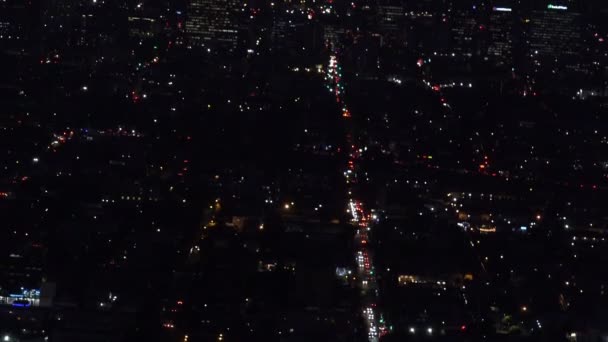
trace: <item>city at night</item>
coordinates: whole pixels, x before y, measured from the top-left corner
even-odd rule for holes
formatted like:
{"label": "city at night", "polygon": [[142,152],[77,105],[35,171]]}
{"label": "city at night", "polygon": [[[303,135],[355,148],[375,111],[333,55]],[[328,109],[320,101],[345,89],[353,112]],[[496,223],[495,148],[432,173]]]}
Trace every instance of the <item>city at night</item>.
{"label": "city at night", "polygon": [[336,342],[479,341],[608,342],[608,0],[0,0],[0,342]]}

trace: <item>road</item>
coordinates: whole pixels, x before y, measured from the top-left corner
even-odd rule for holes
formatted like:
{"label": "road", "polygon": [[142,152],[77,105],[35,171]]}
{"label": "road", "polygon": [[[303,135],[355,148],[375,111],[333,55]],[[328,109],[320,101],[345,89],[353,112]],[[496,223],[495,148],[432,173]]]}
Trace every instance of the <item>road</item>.
{"label": "road", "polygon": [[[373,254],[370,247],[369,238],[369,233],[372,229],[375,218],[370,211],[364,207],[363,203],[358,197],[358,173],[359,167],[358,163],[363,151],[356,146],[354,130],[348,121],[349,129],[346,136],[348,161],[344,174],[348,196],[347,211],[351,217],[351,222],[356,231],[355,237],[357,272],[357,278],[360,287],[363,306],[362,315],[366,326],[369,342],[378,342],[380,337],[388,331],[382,315],[377,308],[378,291],[373,262]],[[352,116],[351,112],[345,101],[345,89],[342,79],[342,71],[337,55],[330,56],[326,77],[327,88],[335,97],[336,102],[342,105],[341,113],[344,120],[351,120]]]}

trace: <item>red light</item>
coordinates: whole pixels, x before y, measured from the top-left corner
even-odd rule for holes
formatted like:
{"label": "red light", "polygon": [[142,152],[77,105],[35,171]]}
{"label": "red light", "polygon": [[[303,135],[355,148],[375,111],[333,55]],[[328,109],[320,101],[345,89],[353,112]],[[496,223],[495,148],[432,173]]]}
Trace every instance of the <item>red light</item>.
{"label": "red light", "polygon": [[481,169],[485,169],[486,166],[484,164],[480,164],[479,167]]}
{"label": "red light", "polygon": [[462,325],[460,328],[461,331],[466,331],[466,325]]}

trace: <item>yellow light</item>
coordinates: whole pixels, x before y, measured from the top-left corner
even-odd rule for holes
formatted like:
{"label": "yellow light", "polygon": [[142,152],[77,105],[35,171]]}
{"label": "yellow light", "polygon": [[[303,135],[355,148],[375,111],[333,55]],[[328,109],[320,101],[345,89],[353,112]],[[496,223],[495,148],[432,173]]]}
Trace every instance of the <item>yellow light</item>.
{"label": "yellow light", "polygon": [[288,209],[286,210],[290,209],[290,204],[286,203],[284,206],[284,209]]}

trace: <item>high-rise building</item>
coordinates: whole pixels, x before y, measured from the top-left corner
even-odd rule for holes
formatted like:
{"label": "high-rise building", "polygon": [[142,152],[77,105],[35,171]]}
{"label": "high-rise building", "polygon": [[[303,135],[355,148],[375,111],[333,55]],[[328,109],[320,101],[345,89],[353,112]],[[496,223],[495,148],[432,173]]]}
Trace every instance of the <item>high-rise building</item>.
{"label": "high-rise building", "polygon": [[402,5],[394,4],[389,5],[378,5],[379,21],[379,28],[384,31],[395,31],[400,29],[403,25],[404,20],[405,16],[405,9]]}
{"label": "high-rise building", "polygon": [[304,51],[313,51],[323,45],[323,32],[318,24],[310,20],[296,19],[276,14],[273,19],[271,35],[272,43],[273,48],[279,50]]}
{"label": "high-rise building", "polygon": [[380,33],[383,37],[383,41],[391,45],[401,45],[405,44],[405,36],[406,18],[404,6],[398,3],[393,4],[382,4],[378,6],[378,12],[379,16],[378,21],[378,28]]}
{"label": "high-rise building", "polygon": [[52,0],[44,3],[42,21],[42,31],[44,50],[58,52],[62,55],[67,54],[77,55],[83,51],[97,49],[116,49],[121,41],[126,35],[126,15],[125,8],[120,4],[112,2],[79,0],[75,1],[65,0]]}
{"label": "high-rise building", "polygon": [[186,32],[189,39],[189,44],[194,47],[199,47],[214,50],[234,51],[236,49],[238,40],[238,26],[236,13],[243,5],[235,0],[191,0],[188,9],[188,19],[186,23]]}
{"label": "high-rise building", "polygon": [[581,15],[568,6],[563,5],[547,4],[545,9],[532,11],[529,21],[528,35],[529,49],[529,54],[534,60],[551,59],[559,60],[573,58],[579,53],[581,45],[581,25],[580,21]]}
{"label": "high-rise building", "polygon": [[477,51],[475,37],[478,30],[478,25],[477,20],[473,11],[465,10],[457,10],[451,15],[450,38],[450,51],[453,53],[464,56],[469,57],[473,56]]}
{"label": "high-rise building", "polygon": [[22,1],[10,0],[0,1],[0,49],[23,50],[29,44],[33,43],[33,36],[39,25],[40,14],[39,7],[35,4]]}
{"label": "high-rise building", "polygon": [[512,64],[513,46],[513,32],[514,18],[513,9],[509,7],[502,7],[496,6],[493,7],[489,16],[488,25],[488,45],[487,54],[489,58],[500,64]]}

